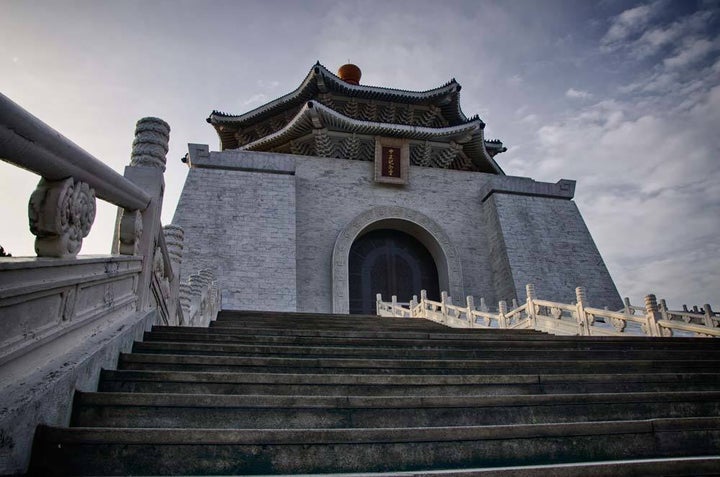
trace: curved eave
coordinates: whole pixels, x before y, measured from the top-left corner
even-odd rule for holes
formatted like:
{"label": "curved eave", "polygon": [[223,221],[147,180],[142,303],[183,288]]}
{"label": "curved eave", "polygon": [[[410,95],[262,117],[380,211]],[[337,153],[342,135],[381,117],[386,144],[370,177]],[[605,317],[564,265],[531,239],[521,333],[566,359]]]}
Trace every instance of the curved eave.
{"label": "curved eave", "polygon": [[310,133],[314,129],[325,128],[366,135],[376,135],[421,140],[426,140],[442,138],[451,140],[463,137],[469,134],[475,135],[484,126],[482,122],[478,120],[461,125],[443,128],[436,128],[384,123],[358,120],[348,117],[317,102],[309,101],[285,127],[274,133],[247,144],[239,149],[248,150],[269,149]]}
{"label": "curved eave", "polygon": [[232,115],[217,111],[213,111],[208,118],[208,122],[214,125],[231,123],[241,127],[249,123],[267,118],[288,108],[299,105],[315,96],[320,90],[317,77],[321,77],[321,81],[329,91],[365,99],[418,104],[425,103],[434,103],[449,95],[448,101],[439,107],[455,122],[468,122],[467,118],[460,109],[458,95],[461,87],[454,79],[444,85],[434,89],[420,92],[389,88],[353,84],[347,83],[329,71],[322,64],[316,63],[297,89],[279,98],[241,115]]}

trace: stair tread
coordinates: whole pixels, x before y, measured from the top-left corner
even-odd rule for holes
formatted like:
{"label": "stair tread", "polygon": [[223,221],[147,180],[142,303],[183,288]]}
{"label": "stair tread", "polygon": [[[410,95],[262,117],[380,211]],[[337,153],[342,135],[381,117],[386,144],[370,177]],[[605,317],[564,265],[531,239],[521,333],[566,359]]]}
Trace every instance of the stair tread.
{"label": "stair tread", "polygon": [[381,396],[272,396],[250,395],[185,394],[149,393],[95,392],[76,392],[79,405],[169,406],[186,407],[190,406],[207,407],[255,407],[259,408],[276,407],[351,408],[366,408],[449,407],[481,407],[608,403],[616,403],[720,401],[720,391],[687,391],[681,392],[596,393],[549,395],[458,396]]}
{"label": "stair tread", "polygon": [[474,426],[380,428],[326,429],[207,429],[185,428],[170,429],[162,428],[104,428],[82,427],[60,428],[44,425],[45,438],[60,439],[65,442],[114,443],[144,443],[187,444],[202,443],[225,444],[295,444],[387,442],[458,441],[470,440],[541,437],[567,437],[598,434],[650,433],[689,430],[695,431],[708,429],[720,430],[720,417],[693,417],[689,418],[665,418],[622,421],[605,421],[541,424]]}

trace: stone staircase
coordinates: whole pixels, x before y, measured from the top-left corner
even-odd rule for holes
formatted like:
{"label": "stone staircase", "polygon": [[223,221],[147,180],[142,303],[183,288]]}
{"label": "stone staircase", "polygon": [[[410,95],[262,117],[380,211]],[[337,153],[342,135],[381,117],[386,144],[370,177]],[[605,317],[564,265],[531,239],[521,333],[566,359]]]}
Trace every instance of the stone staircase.
{"label": "stone staircase", "polygon": [[199,475],[353,473],[393,475],[566,476],[609,475],[720,475],[720,346],[712,339],[559,337],[526,330],[454,330],[425,320],[361,316],[223,311],[209,328],[156,327],[128,354],[121,354],[117,371],[104,370],[97,393],[76,392],[70,428],[38,428],[30,475]]}

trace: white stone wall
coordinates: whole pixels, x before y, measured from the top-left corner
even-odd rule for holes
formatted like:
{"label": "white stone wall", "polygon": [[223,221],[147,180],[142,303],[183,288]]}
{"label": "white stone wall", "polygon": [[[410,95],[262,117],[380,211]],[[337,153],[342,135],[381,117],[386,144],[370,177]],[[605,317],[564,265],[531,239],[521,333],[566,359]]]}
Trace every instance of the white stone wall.
{"label": "white stone wall", "polygon": [[[537,297],[547,300],[566,303],[575,302],[575,287],[581,286],[586,288],[588,305],[600,307],[607,306],[612,310],[621,309],[623,304],[594,242],[574,202],[555,198],[533,197],[513,194],[495,193],[486,202],[487,207],[495,209],[499,227],[496,231],[499,249],[504,248],[516,291],[523,298],[526,283],[534,283]],[[499,280],[508,288],[507,275],[503,272]]]}
{"label": "white stone wall", "polygon": [[359,215],[378,206],[399,206],[424,214],[441,227],[461,257],[464,294],[484,298],[491,307],[501,300],[524,299],[524,284],[534,282],[541,298],[572,301],[575,287],[586,285],[592,304],[615,306],[620,298],[577,209],[571,199],[575,185],[570,181],[553,184],[537,183],[529,179],[411,166],[408,185],[400,186],[373,182],[373,163],[269,153],[209,152],[202,146],[192,145],[190,155],[191,169],[173,222],[185,228],[186,246],[182,277],[203,268],[218,269],[224,308],[329,312],[333,310],[332,263],[333,248],[340,232]]}
{"label": "white stone wall", "polygon": [[485,225],[480,209],[479,191],[490,175],[477,173],[425,168],[412,166],[409,175],[409,184],[402,186],[374,183],[373,178],[373,163],[334,159],[297,158],[296,169],[297,187],[298,311],[332,311],[331,280],[331,257],[333,247],[340,231],[358,215],[377,206],[390,205],[408,208],[424,214],[441,226],[462,258],[463,281],[465,292],[494,299],[492,280],[487,270],[487,256],[484,245]]}
{"label": "white stone wall", "polygon": [[185,230],[185,246],[181,277],[183,281],[191,274],[205,268],[216,270],[222,290],[222,307],[226,309],[245,309],[291,311],[296,310],[295,221],[295,179],[294,175],[236,170],[190,168],[173,222]]}

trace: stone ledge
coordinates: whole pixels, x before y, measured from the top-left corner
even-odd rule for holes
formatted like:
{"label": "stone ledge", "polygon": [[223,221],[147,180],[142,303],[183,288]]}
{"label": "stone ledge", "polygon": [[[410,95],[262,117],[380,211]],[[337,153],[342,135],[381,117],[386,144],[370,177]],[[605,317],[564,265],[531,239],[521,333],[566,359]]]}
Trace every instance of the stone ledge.
{"label": "stone ledge", "polygon": [[228,150],[220,152],[209,152],[209,145],[195,144],[188,144],[189,153],[182,159],[192,168],[223,169],[293,175],[295,174],[295,160],[294,156],[287,154],[271,153],[251,151]]}
{"label": "stone ledge", "polygon": [[488,183],[480,189],[481,202],[485,202],[492,194],[497,193],[552,198],[556,198],[569,200],[573,198],[575,189],[576,181],[564,179],[562,179],[555,183],[538,182],[528,178],[510,177],[502,177],[494,180]]}

